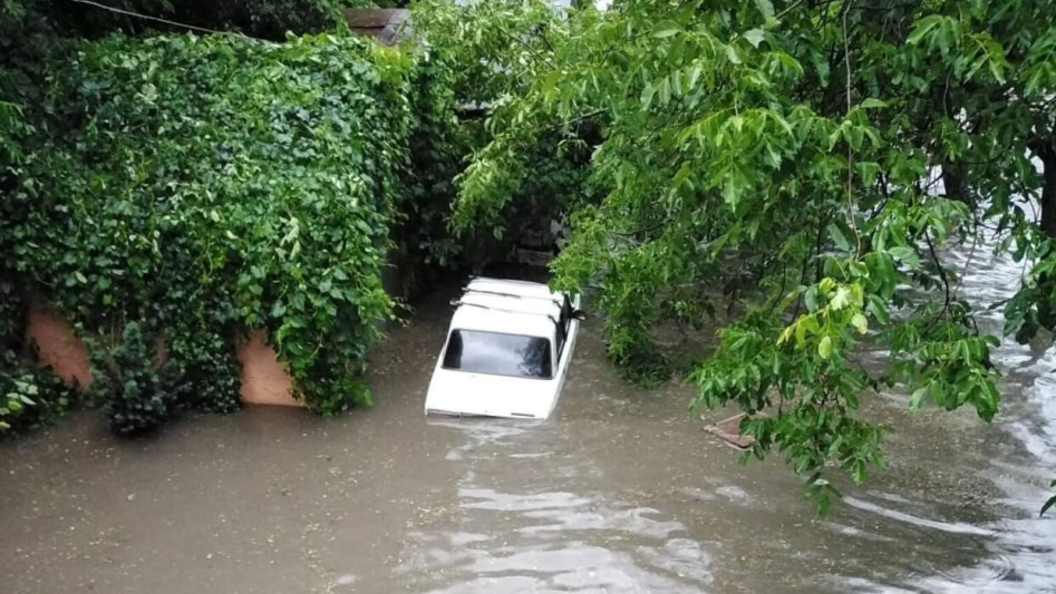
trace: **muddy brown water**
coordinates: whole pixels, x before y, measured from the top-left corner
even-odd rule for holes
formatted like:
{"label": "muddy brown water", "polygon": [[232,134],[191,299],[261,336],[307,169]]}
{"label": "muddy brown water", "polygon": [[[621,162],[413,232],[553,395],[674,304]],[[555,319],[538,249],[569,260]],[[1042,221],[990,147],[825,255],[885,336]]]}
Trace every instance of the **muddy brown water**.
{"label": "muddy brown water", "polygon": [[[157,594],[200,592],[292,594],[338,592],[373,594],[665,593],[928,592],[1056,593],[1056,521],[1036,518],[1050,472],[1056,471],[1056,400],[1051,372],[1056,360],[1044,346],[1003,346],[1000,357],[1007,396],[1002,415],[993,425],[983,425],[968,412],[910,415],[898,394],[871,397],[867,413],[895,427],[887,442],[891,467],[837,504],[829,516],[820,520],[802,496],[801,485],[778,460],[739,465],[738,454],[702,431],[703,421],[686,413],[691,388],[675,386],[656,392],[641,392],[621,383],[605,360],[597,321],[589,321],[580,334],[570,378],[553,417],[545,422],[486,420],[426,420],[422,414],[424,394],[450,312],[443,292],[423,305],[411,326],[395,331],[376,356],[375,407],[329,421],[286,408],[249,408],[235,415],[183,418],[149,440],[113,439],[95,415],[76,415],[55,428],[0,448],[0,593],[131,592]],[[1001,295],[1020,274],[1014,265],[977,257],[962,287],[988,298]]]}

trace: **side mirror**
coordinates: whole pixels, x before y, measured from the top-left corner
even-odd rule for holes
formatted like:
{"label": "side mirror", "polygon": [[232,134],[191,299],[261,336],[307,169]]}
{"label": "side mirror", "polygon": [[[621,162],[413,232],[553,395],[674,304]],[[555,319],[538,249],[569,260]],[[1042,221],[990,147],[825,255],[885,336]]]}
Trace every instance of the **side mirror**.
{"label": "side mirror", "polygon": [[577,320],[582,321],[586,320],[586,315],[584,311],[576,309],[572,314],[572,317]]}

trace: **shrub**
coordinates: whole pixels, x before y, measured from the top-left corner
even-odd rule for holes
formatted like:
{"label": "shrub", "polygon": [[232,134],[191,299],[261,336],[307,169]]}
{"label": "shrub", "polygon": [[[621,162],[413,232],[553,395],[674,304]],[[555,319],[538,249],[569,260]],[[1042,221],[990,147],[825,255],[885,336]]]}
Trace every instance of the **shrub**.
{"label": "shrub", "polygon": [[101,407],[114,431],[121,433],[136,433],[156,428],[178,409],[180,392],[175,375],[176,366],[170,361],[158,366],[153,349],[154,337],[146,335],[138,322],[128,322],[123,328],[119,337],[110,336],[108,341],[94,340],[90,354],[92,373],[90,395],[95,404]]}
{"label": "shrub", "polygon": [[36,367],[25,361],[11,350],[0,354],[0,433],[9,430],[23,430],[51,424],[63,415],[72,401],[72,395],[60,378],[48,370]]}

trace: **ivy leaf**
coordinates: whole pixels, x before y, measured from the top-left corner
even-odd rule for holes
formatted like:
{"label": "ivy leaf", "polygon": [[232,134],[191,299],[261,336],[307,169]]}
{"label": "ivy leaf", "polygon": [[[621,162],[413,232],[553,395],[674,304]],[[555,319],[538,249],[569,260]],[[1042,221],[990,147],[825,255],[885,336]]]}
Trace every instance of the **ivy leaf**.
{"label": "ivy leaf", "polygon": [[286,311],[286,305],[280,301],[276,301],[273,305],[271,311],[271,317],[278,319],[284,315]]}

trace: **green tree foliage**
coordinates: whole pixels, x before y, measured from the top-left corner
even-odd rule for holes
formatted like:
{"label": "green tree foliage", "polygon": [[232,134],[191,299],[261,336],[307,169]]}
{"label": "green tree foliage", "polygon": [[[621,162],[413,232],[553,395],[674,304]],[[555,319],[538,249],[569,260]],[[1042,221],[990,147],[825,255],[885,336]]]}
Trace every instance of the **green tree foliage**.
{"label": "green tree foliage", "polygon": [[[838,466],[858,484],[883,461],[880,446],[883,430],[859,414],[860,399],[882,386],[898,386],[912,394],[911,406],[972,407],[988,422],[1001,402],[989,354],[1002,338],[980,331],[972,314],[984,307],[1006,307],[1007,333],[1023,341],[1054,324],[1056,299],[1056,117],[1056,29],[1053,2],[1040,0],[978,1],[647,1],[619,2],[606,14],[586,7],[550,24],[544,42],[532,43],[502,76],[519,81],[522,91],[505,97],[491,116],[492,141],[476,154],[462,181],[455,221],[462,226],[502,224],[494,215],[521,186],[532,161],[524,148],[555,122],[599,121],[605,137],[595,145],[590,167],[593,185],[604,190],[604,199],[577,210],[571,244],[554,265],[555,285],[578,289],[597,282],[597,304],[606,311],[610,355],[623,364],[652,361],[651,331],[670,317],[699,324],[718,301],[735,315],[719,333],[719,346],[688,377],[700,388],[695,406],[736,405],[748,413],[771,412],[742,424],[757,439],[753,455],[781,451],[807,480],[809,493],[826,505],[835,489],[821,474],[828,465]],[[944,257],[944,246],[971,239],[989,227],[1006,237],[1001,249],[1033,264],[1022,288],[1008,304],[979,303],[957,289],[956,271]],[[891,354],[885,368],[866,370],[856,362],[862,348],[882,348]],[[1031,216],[1029,200],[1042,203],[1040,221]]]}
{"label": "green tree foliage", "polygon": [[[549,5],[538,1],[470,2],[461,5],[445,0],[430,0],[414,4],[413,29],[427,50],[439,88],[448,89],[460,116],[459,126],[446,128],[458,139],[441,147],[449,166],[435,170],[444,177],[439,182],[444,192],[436,195],[432,225],[420,227],[430,248],[428,257],[445,264],[463,252],[471,265],[478,256],[518,243],[528,223],[558,217],[572,205],[592,197],[586,178],[591,146],[582,139],[596,140],[598,131],[587,118],[569,123],[552,118],[531,123],[538,133],[525,137],[515,146],[508,142],[501,149],[526,154],[529,165],[513,170],[493,170],[499,159],[488,155],[491,140],[497,136],[511,138],[503,127],[510,122],[484,119],[488,113],[500,112],[530,89],[533,72],[545,66],[540,62],[551,49],[550,37],[561,28],[561,18]],[[494,201],[482,201],[482,209],[471,216],[467,209],[451,212],[457,186],[464,183],[487,183],[479,189],[494,197]],[[471,218],[488,224],[450,226],[453,217],[459,217],[463,222]],[[467,166],[478,173],[465,176]],[[466,155],[476,156],[467,162]],[[501,164],[512,165],[511,159]]]}

